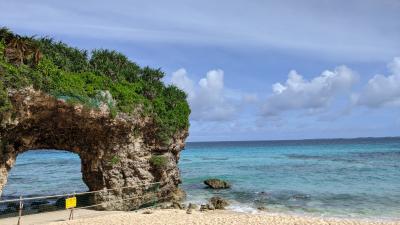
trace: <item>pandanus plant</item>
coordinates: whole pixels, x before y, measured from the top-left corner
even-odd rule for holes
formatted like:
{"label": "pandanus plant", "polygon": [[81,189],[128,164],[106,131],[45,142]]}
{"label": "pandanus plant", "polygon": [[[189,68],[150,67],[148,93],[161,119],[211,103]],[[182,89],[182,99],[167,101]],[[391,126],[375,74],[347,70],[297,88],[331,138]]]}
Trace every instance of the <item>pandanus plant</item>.
{"label": "pandanus plant", "polygon": [[38,46],[32,37],[22,37],[18,35],[13,34],[6,28],[0,28],[0,37],[4,42],[5,46],[4,51],[4,56],[7,61],[16,65],[21,65],[23,64],[31,66],[37,65],[42,57],[42,54]]}

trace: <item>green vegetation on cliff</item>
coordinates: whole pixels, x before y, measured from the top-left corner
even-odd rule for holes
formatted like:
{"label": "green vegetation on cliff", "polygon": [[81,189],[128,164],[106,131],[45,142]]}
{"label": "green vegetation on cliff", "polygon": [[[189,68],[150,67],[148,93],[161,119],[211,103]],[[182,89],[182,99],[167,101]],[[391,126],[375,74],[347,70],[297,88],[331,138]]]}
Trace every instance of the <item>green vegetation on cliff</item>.
{"label": "green vegetation on cliff", "polygon": [[161,169],[165,167],[168,163],[168,158],[166,156],[162,155],[153,155],[150,159],[150,164],[155,167],[159,169]]}
{"label": "green vegetation on cliff", "polygon": [[[130,113],[139,108],[143,115],[152,118],[160,140],[167,140],[177,131],[188,128],[189,124],[188,119],[190,112],[185,93],[174,86],[167,86],[161,81],[165,74],[159,69],[154,69],[147,67],[142,68],[122,54],[115,51],[101,49],[92,51],[90,57],[87,51],[71,47],[61,42],[56,42],[49,38],[37,38],[21,36],[14,34],[5,28],[0,28],[0,113],[12,109],[12,105],[8,98],[7,89],[18,89],[30,86],[71,103],[79,103],[91,108],[97,108],[100,102],[105,102],[110,106],[111,116],[116,116],[119,112]],[[110,92],[112,99],[107,96],[106,91]]]}

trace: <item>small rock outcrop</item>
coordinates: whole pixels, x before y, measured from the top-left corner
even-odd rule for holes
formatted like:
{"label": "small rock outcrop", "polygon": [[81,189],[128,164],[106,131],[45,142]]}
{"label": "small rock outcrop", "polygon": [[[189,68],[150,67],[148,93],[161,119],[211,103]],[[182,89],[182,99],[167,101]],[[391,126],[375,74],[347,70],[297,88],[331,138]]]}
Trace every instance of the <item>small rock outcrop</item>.
{"label": "small rock outcrop", "polygon": [[223,180],[219,179],[208,179],[204,181],[204,184],[213,189],[227,189],[231,187],[231,185],[227,182]]}
{"label": "small rock outcrop", "polygon": [[153,211],[149,210],[146,210],[141,213],[143,214],[153,214]]}
{"label": "small rock outcrop", "polygon": [[256,208],[260,211],[267,211],[267,208],[263,206],[260,206]]}
{"label": "small rock outcrop", "polygon": [[203,212],[210,210],[214,210],[216,209],[213,204],[209,203],[207,204],[205,204],[200,206],[200,211]]}
{"label": "small rock outcrop", "polygon": [[184,204],[177,202],[172,202],[171,207],[169,208],[176,209],[185,209],[186,208]]}
{"label": "small rock outcrop", "polygon": [[208,205],[204,205],[204,204],[200,206],[200,211],[203,212],[208,210]]}
{"label": "small rock outcrop", "polygon": [[[81,159],[81,168],[83,179],[90,191],[109,189],[118,189],[114,191],[106,191],[95,194],[91,200],[93,204],[103,203],[98,209],[115,210],[132,210],[157,198],[164,201],[168,201],[184,196],[177,186],[181,183],[180,173],[177,164],[188,134],[188,130],[181,130],[168,140],[162,143],[156,139],[157,129],[150,118],[143,117],[139,112],[133,112],[129,114],[119,113],[114,117],[110,116],[110,112],[106,105],[95,110],[77,104],[71,104],[40,91],[28,87],[20,90],[8,91],[9,99],[13,106],[12,109],[1,114],[0,135],[0,194],[7,181],[8,172],[14,166],[18,154],[34,149],[49,149],[66,150],[78,154]],[[135,188],[120,189],[131,185]],[[159,182],[156,188],[151,183]],[[153,157],[158,157],[156,161],[152,163]],[[133,199],[127,202],[122,199]],[[148,191],[149,187],[155,190]]]}
{"label": "small rock outcrop", "polygon": [[213,206],[216,209],[225,209],[225,207],[229,205],[228,201],[227,201],[220,197],[212,197],[209,202],[209,204]]}
{"label": "small rock outcrop", "polygon": [[198,208],[198,206],[197,205],[193,203],[189,203],[188,208],[191,209],[197,210]]}

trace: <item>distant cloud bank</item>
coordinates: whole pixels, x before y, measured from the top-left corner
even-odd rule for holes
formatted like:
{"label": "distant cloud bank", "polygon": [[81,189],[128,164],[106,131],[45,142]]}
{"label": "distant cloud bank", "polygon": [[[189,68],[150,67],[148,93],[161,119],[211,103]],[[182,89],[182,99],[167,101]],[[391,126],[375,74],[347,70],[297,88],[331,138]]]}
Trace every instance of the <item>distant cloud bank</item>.
{"label": "distant cloud bank", "polygon": [[321,75],[316,77],[309,81],[306,80],[294,70],[290,71],[288,78],[284,84],[277,83],[272,86],[273,93],[268,96],[266,102],[262,107],[262,114],[266,116],[276,116],[283,112],[293,110],[308,110],[312,111],[320,109],[328,105],[336,95],[345,92],[349,92],[354,83],[359,79],[356,73],[345,66],[341,66],[332,71],[326,70]]}
{"label": "distant cloud bank", "polygon": [[388,106],[400,106],[400,57],[396,57],[388,64],[388,68],[391,74],[387,76],[381,75],[376,75],[367,82],[359,93],[354,93],[354,86],[360,79],[358,73],[344,65],[338,67],[333,70],[325,70],[320,75],[308,80],[306,79],[295,70],[291,70],[286,81],[282,83],[278,82],[272,85],[271,92],[264,92],[264,100],[260,100],[260,97],[254,94],[232,90],[224,85],[224,71],[220,69],[212,70],[208,71],[205,76],[196,83],[190,78],[186,70],[182,68],[174,72],[170,82],[185,91],[188,95],[188,99],[192,109],[192,120],[197,121],[227,121],[235,119],[235,115],[250,104],[258,104],[258,111],[253,112],[255,117],[259,116],[267,118],[272,117],[277,117],[286,112],[290,112],[312,114],[317,114],[320,112],[326,112],[331,104],[341,97],[345,100],[345,105],[351,105],[351,107],[361,107],[374,108]]}

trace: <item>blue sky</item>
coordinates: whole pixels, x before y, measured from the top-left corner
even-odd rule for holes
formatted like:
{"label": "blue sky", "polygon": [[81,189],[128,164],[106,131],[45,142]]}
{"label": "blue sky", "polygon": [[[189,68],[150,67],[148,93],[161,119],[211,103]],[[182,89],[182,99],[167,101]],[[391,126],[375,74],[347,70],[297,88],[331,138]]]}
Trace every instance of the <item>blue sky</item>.
{"label": "blue sky", "polygon": [[400,49],[400,0],[340,0],[336,1],[316,0],[247,1],[243,0],[163,1],[110,1],[88,0],[84,1],[22,0],[7,1],[0,0],[0,24],[20,33],[31,35],[47,35],[77,47],[88,49],[99,48],[116,49],[141,65],[163,68],[167,75],[164,82],[175,84],[187,92],[192,111],[189,141],[290,139],[377,136],[400,136],[400,63]]}

